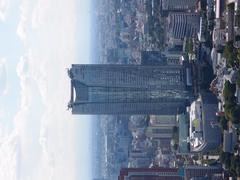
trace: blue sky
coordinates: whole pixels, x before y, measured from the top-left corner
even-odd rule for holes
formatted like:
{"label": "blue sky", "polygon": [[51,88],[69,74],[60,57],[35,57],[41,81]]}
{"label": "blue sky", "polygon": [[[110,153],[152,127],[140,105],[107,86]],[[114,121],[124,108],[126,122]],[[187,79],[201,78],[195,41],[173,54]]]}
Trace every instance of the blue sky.
{"label": "blue sky", "polygon": [[69,80],[66,74],[66,69],[73,63],[89,63],[90,32],[89,27],[90,22],[89,5],[90,1],[86,0],[0,0],[0,37],[1,41],[0,46],[0,179],[9,180],[70,180],[81,179],[86,180],[91,179],[90,148],[90,136],[89,132],[90,124],[89,117],[85,116],[72,116],[70,112],[65,110],[70,94]]}

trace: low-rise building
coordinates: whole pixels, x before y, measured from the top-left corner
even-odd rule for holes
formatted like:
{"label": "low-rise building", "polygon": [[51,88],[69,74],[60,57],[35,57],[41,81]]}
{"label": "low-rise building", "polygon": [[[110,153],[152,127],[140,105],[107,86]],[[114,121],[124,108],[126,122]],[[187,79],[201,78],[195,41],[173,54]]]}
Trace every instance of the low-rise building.
{"label": "low-rise building", "polygon": [[221,131],[219,125],[218,127],[218,122],[217,118],[216,113],[218,110],[218,106],[216,97],[213,94],[209,93],[202,93],[199,98],[191,104],[189,113],[190,119],[189,137],[190,145],[190,150],[193,152],[208,152],[215,149],[220,146],[221,140]]}

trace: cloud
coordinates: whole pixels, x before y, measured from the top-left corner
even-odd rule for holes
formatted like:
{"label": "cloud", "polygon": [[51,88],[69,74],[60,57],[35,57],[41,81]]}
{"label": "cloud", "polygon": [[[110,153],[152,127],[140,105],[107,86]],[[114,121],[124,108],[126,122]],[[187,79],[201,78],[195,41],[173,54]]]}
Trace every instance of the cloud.
{"label": "cloud", "polygon": [[7,59],[3,58],[1,59],[0,60],[0,97],[6,95],[8,91],[8,76],[7,65],[6,60]]}
{"label": "cloud", "polygon": [[54,0],[53,1],[41,0],[34,2],[30,0],[23,0],[20,9],[21,14],[19,23],[17,29],[17,33],[25,46],[25,53],[20,59],[17,66],[16,71],[20,81],[21,90],[20,94],[21,98],[19,110],[14,118],[15,126],[15,131],[17,131],[21,143],[20,150],[20,161],[19,180],[33,180],[43,179],[56,180],[75,179],[76,169],[75,170],[76,152],[75,125],[73,117],[66,109],[66,105],[69,99],[69,80],[65,71],[65,68],[70,66],[74,61],[76,57],[75,36],[76,23],[75,16],[75,0],[62,1]]}
{"label": "cloud", "polygon": [[45,0],[41,0],[39,1],[38,1],[36,6],[34,7],[32,15],[32,28],[34,29],[38,28],[44,24],[44,22],[45,24],[48,18],[47,13],[50,9],[49,8],[51,7],[49,3]]}
{"label": "cloud", "polygon": [[20,39],[24,43],[26,43],[27,39],[27,34],[29,33],[30,29],[30,22],[32,14],[32,10],[34,6],[35,2],[35,0],[29,1],[31,0],[21,0],[20,9],[19,7],[20,13],[20,19],[17,28],[16,33]]}
{"label": "cloud", "polygon": [[[0,165],[0,170],[1,168],[0,175],[0,179],[13,180],[17,180],[19,166],[18,168],[19,145],[19,140],[17,135],[16,132],[14,132],[7,136],[1,136],[0,139],[0,160],[1,158]],[[3,127],[0,128],[3,129]]]}
{"label": "cloud", "polygon": [[10,1],[11,0],[0,0],[0,21],[5,21],[7,12],[9,7]]}
{"label": "cloud", "polygon": [[[20,0],[20,19],[16,31],[25,48],[25,52],[19,60],[16,66],[16,72],[19,79],[21,89],[20,94],[19,108],[13,120],[14,127],[10,127],[1,120],[1,115],[4,114],[4,110],[0,109],[0,179],[9,180],[63,180],[67,179],[71,180],[75,179],[76,170],[75,166],[76,156],[76,151],[75,122],[72,115],[66,110],[66,106],[69,99],[69,80],[65,68],[69,67],[76,59],[76,19],[75,0],[67,0],[63,1],[55,0]],[[0,85],[0,96],[7,93],[8,81],[6,59],[0,60],[0,80],[4,79]],[[0,20],[4,20],[7,12],[9,1],[0,1]]]}

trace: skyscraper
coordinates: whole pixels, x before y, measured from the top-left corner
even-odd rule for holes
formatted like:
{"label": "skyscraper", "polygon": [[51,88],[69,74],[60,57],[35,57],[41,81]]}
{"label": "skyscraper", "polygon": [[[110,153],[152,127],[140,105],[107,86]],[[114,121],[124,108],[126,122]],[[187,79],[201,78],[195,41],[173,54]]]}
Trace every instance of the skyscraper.
{"label": "skyscraper", "polygon": [[185,69],[181,65],[176,66],[172,65],[156,66],[132,65],[124,65],[97,64],[93,65],[72,65],[72,67],[69,71],[69,75],[71,79],[71,99],[68,107],[71,108],[73,114],[164,114],[168,115],[183,111],[185,107],[185,103],[189,100],[189,93],[186,89],[186,80]]}

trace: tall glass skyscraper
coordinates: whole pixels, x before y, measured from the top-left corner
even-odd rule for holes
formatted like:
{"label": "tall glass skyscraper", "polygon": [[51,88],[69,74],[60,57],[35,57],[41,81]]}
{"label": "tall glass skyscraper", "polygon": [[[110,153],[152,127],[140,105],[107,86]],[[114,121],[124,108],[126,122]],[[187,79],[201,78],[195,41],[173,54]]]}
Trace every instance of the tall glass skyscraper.
{"label": "tall glass skyscraper", "polygon": [[161,66],[127,65],[96,64],[90,65],[80,65],[74,64],[69,71],[69,76],[71,79],[71,99],[68,107],[71,108],[73,114],[157,114],[163,114],[168,115],[183,111],[186,103],[190,96],[188,91],[186,89],[186,84],[185,69],[181,65]]}

